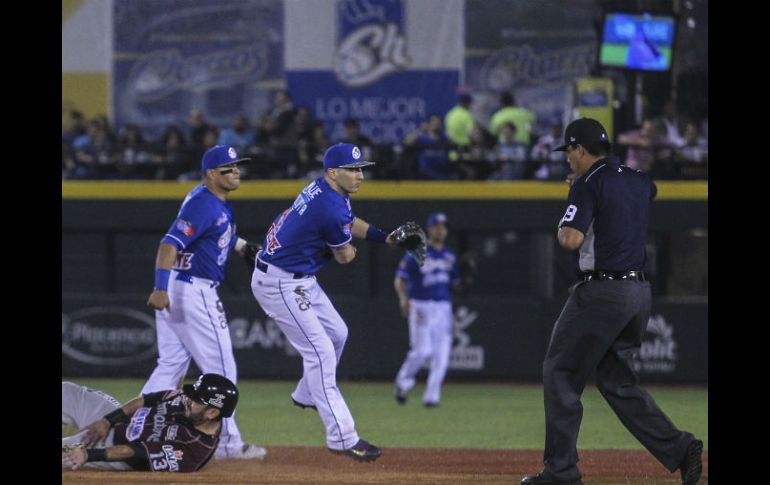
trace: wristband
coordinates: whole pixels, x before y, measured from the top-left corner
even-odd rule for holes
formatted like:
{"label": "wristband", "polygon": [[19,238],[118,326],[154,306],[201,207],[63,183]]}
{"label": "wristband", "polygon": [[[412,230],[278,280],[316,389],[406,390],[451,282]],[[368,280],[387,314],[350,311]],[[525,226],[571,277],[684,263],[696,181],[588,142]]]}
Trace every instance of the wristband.
{"label": "wristband", "polygon": [[106,449],[100,448],[92,448],[90,449],[86,449],[87,456],[86,460],[87,462],[102,461],[107,461]]}
{"label": "wristband", "polygon": [[155,282],[154,289],[157,290],[167,291],[169,278],[170,278],[170,270],[166,269],[155,269]]}
{"label": "wristband", "polygon": [[106,419],[110,424],[113,428],[117,423],[121,422],[125,422],[129,420],[128,416],[121,407],[107,414],[102,418]]}
{"label": "wristband", "polygon": [[370,224],[367,230],[366,235],[366,239],[371,241],[384,243],[388,237],[388,233],[385,232],[371,224]]}

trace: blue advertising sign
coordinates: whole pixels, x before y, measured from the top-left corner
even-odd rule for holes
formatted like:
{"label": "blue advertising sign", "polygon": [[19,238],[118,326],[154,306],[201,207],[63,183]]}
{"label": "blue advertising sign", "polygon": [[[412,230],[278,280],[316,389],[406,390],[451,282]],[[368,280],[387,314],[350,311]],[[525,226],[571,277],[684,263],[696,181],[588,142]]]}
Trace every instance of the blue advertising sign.
{"label": "blue advertising sign", "polygon": [[[286,80],[295,104],[306,106],[316,119],[324,123],[332,142],[341,136],[345,118],[355,118],[360,122],[362,132],[376,143],[397,143],[434,112],[443,116],[455,103],[455,93],[461,77],[463,54],[463,0],[321,0],[309,3],[298,0],[288,0],[285,5],[287,38],[296,39],[286,45]],[[315,29],[306,28],[311,23]]]}

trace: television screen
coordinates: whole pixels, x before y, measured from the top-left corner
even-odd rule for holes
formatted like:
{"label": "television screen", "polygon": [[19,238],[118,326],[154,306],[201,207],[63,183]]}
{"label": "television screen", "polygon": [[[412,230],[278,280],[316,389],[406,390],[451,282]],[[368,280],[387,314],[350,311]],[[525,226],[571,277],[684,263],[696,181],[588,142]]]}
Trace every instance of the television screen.
{"label": "television screen", "polygon": [[644,13],[635,14],[627,13],[605,13],[604,24],[600,47],[599,62],[602,67],[615,67],[646,71],[666,71],[671,68],[676,21],[673,15],[660,15]]}

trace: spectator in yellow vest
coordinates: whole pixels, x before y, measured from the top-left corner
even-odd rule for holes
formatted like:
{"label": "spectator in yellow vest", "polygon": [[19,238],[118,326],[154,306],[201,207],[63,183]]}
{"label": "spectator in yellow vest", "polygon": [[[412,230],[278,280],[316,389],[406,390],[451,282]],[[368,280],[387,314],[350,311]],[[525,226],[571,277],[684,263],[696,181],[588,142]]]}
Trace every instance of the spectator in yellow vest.
{"label": "spectator in yellow vest", "polygon": [[531,132],[533,124],[537,121],[537,116],[534,112],[524,108],[515,106],[515,100],[513,94],[509,92],[505,92],[501,94],[500,102],[502,107],[498,111],[494,113],[491,119],[490,128],[491,133],[498,138],[501,129],[504,124],[510,122],[516,126],[516,141],[525,144],[528,148],[531,143]]}
{"label": "spectator in yellow vest", "polygon": [[470,143],[470,134],[474,125],[474,120],[470,111],[470,107],[472,103],[472,96],[466,92],[462,92],[457,96],[458,104],[445,115],[444,122],[447,138],[460,148],[467,147]]}

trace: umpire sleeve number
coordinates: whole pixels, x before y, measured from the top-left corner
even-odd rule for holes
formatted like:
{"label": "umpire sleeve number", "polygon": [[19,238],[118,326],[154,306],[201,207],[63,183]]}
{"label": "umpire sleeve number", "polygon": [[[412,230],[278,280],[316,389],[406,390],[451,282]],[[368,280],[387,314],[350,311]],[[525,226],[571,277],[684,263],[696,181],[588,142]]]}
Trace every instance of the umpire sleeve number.
{"label": "umpire sleeve number", "polygon": [[569,222],[573,220],[575,216],[578,209],[575,205],[569,205],[565,213],[558,226],[558,227],[562,227],[562,226],[565,222]]}

